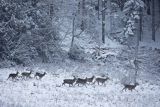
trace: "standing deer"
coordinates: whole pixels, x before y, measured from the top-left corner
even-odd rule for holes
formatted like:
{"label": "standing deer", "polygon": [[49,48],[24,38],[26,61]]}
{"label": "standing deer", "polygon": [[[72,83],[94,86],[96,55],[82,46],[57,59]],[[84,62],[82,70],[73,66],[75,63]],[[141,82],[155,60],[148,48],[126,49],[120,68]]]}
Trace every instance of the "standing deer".
{"label": "standing deer", "polygon": [[78,78],[75,84],[76,85],[77,83],[79,87],[80,84],[86,87],[87,81],[87,77],[84,79]]}
{"label": "standing deer", "polygon": [[131,90],[129,91],[136,90],[135,87],[139,85],[138,83],[133,84],[135,85],[123,84],[124,85],[124,89],[123,87],[122,91],[125,90],[126,92],[126,89]]}
{"label": "standing deer", "polygon": [[109,81],[109,77],[103,78],[99,78],[101,77],[97,78],[96,79],[94,83],[95,84],[97,82],[99,86],[101,82],[102,85],[105,85],[105,83],[108,79]]}
{"label": "standing deer", "polygon": [[12,73],[8,75],[10,76],[6,79],[9,80],[7,79],[12,78],[12,80],[17,78],[19,73],[18,70],[16,73]]}
{"label": "standing deer", "polygon": [[30,78],[31,78],[32,71],[28,72],[22,72],[21,74],[23,78],[23,79]]}
{"label": "standing deer", "polygon": [[36,78],[39,77],[37,78],[42,79],[46,74],[46,72],[43,73],[43,74],[36,72],[37,73],[33,76]]}
{"label": "standing deer", "polygon": [[92,83],[95,77],[95,76],[90,77],[92,78],[87,78],[87,81],[89,84]]}
{"label": "standing deer", "polygon": [[73,75],[74,79],[64,79],[62,85],[62,86],[66,84],[69,84],[69,88],[70,86],[74,86],[73,85],[76,81],[77,80],[75,76],[74,77]]}

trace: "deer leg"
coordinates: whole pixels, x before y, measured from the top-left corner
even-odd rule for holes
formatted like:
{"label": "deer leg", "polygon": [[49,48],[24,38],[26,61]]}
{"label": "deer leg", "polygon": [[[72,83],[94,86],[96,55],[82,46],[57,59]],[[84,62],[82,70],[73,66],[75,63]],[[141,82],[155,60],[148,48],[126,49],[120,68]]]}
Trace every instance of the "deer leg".
{"label": "deer leg", "polygon": [[91,84],[93,85],[97,82],[95,81]]}
{"label": "deer leg", "polygon": [[70,85],[73,87],[73,84]]}
{"label": "deer leg", "polygon": [[26,75],[25,80],[28,80],[28,77]]}
{"label": "deer leg", "polygon": [[124,91],[125,87],[121,90]]}
{"label": "deer leg", "polygon": [[12,77],[12,81],[16,80],[14,79],[16,78]]}
{"label": "deer leg", "polygon": [[11,80],[15,82],[15,78],[11,78],[13,79]]}
{"label": "deer leg", "polygon": [[29,79],[31,79],[31,76],[26,77]]}
{"label": "deer leg", "polygon": [[25,77],[24,77],[26,81],[27,79],[26,75]]}
{"label": "deer leg", "polygon": [[23,76],[21,76],[21,80],[24,80]]}
{"label": "deer leg", "polygon": [[16,80],[18,81],[18,78],[16,76],[15,79]]}
{"label": "deer leg", "polygon": [[25,78],[26,77],[22,76],[22,80],[25,80]]}
{"label": "deer leg", "polygon": [[139,91],[135,89],[134,89],[137,93]]}
{"label": "deer leg", "polygon": [[74,85],[70,84],[70,88],[71,87]]}
{"label": "deer leg", "polygon": [[10,77],[7,78],[7,79],[8,80]]}

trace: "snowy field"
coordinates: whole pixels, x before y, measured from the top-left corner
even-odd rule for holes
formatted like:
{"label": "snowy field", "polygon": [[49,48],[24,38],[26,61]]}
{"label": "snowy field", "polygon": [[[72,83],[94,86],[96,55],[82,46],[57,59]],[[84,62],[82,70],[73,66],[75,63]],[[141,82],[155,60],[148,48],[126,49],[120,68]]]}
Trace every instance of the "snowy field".
{"label": "snowy field", "polygon": [[[111,80],[107,81],[105,86],[95,85],[87,85],[87,87],[81,86],[83,87],[74,86],[76,87],[61,86],[64,78],[73,78],[72,75],[77,75],[81,77],[91,77],[92,75],[99,76],[101,73],[97,71],[99,67],[95,65],[88,65],[88,69],[86,64],[80,66],[82,67],[81,71],[74,65],[69,65],[65,67],[57,66],[60,64],[51,64],[49,65],[36,65],[33,69],[40,72],[47,72],[47,75],[41,80],[37,80],[33,78],[32,79],[15,81],[7,80],[8,75],[11,73],[16,72],[17,69],[19,72],[23,72],[26,70],[22,68],[5,68],[0,70],[0,107],[159,107],[160,103],[160,80],[158,80],[158,76],[156,74],[152,74],[152,80],[150,73],[145,73],[145,75],[140,75],[141,77],[137,79],[140,85],[136,87],[137,91],[133,90],[132,92],[128,90],[122,92],[123,86],[119,79],[113,77],[114,72],[109,74],[111,79]],[[91,70],[87,73],[84,71],[89,69]],[[75,71],[79,70],[78,73]],[[84,65],[86,66],[83,68]]]}

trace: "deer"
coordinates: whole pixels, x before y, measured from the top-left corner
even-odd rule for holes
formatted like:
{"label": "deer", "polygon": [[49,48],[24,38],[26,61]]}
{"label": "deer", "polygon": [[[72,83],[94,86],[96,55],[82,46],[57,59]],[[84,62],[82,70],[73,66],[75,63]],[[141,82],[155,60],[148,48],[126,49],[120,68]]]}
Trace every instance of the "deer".
{"label": "deer", "polygon": [[21,74],[24,80],[25,77],[26,78],[31,78],[32,71],[28,72],[22,72]]}
{"label": "deer", "polygon": [[124,84],[123,83],[124,87],[122,90],[122,91],[125,90],[126,92],[126,89],[131,90],[129,91],[136,90],[135,88],[137,88],[135,87],[139,85],[140,84],[136,82],[134,85]]}
{"label": "deer", "polygon": [[36,74],[34,76],[36,79],[37,77],[41,80],[46,74],[46,72],[45,72],[42,74],[38,72],[36,72]]}
{"label": "deer", "polygon": [[92,83],[95,77],[95,76],[90,77],[92,78],[87,78],[87,81],[88,83]]}
{"label": "deer", "polygon": [[74,86],[73,85],[76,81],[77,80],[75,76],[74,77],[73,75],[74,79],[64,79],[62,85],[62,86],[66,84],[69,84],[69,88],[70,86]]}
{"label": "deer", "polygon": [[108,79],[109,81],[109,77],[104,78],[98,77],[100,78],[96,78],[94,83],[94,85],[96,81],[98,84],[99,86],[101,82],[102,85],[105,85],[105,83]]}
{"label": "deer", "polygon": [[10,78],[12,78],[12,80],[17,78],[19,73],[18,71],[15,73],[13,73],[9,74],[9,76],[7,80]]}
{"label": "deer", "polygon": [[76,85],[77,83],[79,87],[80,84],[86,87],[87,81],[87,77],[84,79],[78,78],[75,84]]}

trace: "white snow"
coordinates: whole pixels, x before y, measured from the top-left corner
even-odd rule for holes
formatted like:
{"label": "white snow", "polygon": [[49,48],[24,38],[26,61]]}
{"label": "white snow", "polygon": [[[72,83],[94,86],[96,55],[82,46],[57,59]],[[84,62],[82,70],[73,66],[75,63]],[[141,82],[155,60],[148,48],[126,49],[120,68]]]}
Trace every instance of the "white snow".
{"label": "white snow", "polygon": [[[34,66],[33,69],[40,72],[47,72],[47,75],[41,80],[32,79],[26,80],[22,80],[16,81],[6,80],[9,74],[17,71],[22,72],[26,70],[22,68],[6,68],[0,70],[0,107],[118,107],[159,107],[160,103],[160,80],[156,81],[158,77],[152,74],[152,78],[156,79],[154,82],[150,82],[152,79],[148,77],[151,76],[149,73],[141,73],[144,75],[140,75],[144,78],[139,78],[138,81],[140,85],[136,87],[136,91],[121,91],[123,86],[118,78],[112,77],[115,73],[114,71],[110,71],[109,74],[111,77],[111,80],[106,82],[106,86],[91,85],[87,85],[87,88],[82,86],[83,87],[74,86],[76,87],[61,86],[64,78],[73,78],[72,75],[77,75],[84,78],[87,76],[90,77],[93,75],[99,76],[102,73],[101,70],[106,70],[106,66],[99,68],[100,66],[95,65],[91,64],[83,64],[77,63],[78,67],[74,64],[69,65],[65,67],[61,64],[39,65]],[[148,81],[145,80],[148,78]]]}

